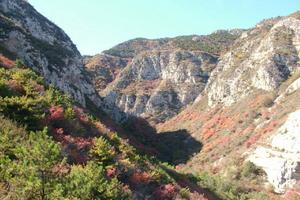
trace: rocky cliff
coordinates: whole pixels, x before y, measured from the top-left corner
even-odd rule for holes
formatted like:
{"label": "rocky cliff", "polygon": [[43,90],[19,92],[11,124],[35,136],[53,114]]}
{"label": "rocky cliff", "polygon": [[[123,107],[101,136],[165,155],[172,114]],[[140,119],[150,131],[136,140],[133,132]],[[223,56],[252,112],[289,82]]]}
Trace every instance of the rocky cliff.
{"label": "rocky cliff", "polygon": [[68,36],[58,27],[40,14],[29,4],[25,1],[21,0],[2,0],[0,3],[0,15],[1,33],[0,37],[1,47],[1,53],[11,57],[18,57],[27,65],[31,67],[43,76],[48,84],[52,84],[74,97],[76,101],[85,106],[88,98],[95,105],[100,106],[101,102],[90,80],[89,79],[81,61],[81,56],[79,52]]}
{"label": "rocky cliff", "polygon": [[120,122],[125,122],[130,116],[141,117],[154,124],[158,122],[164,121],[177,114],[183,108],[195,100],[195,99],[203,90],[209,78],[211,72],[217,64],[220,53],[224,52],[244,30],[233,30],[231,31],[219,31],[207,36],[186,36],[153,40],[139,38],[122,43],[103,53],[87,59],[85,61],[87,69],[91,72],[96,87],[100,94],[104,99],[105,108],[104,109],[111,117]]}
{"label": "rocky cliff", "polygon": [[275,91],[299,66],[299,42],[300,44],[299,35],[300,21],[294,17],[283,17],[265,21],[259,24],[253,29],[244,33],[236,42],[236,48],[226,53],[222,58],[218,66],[214,71],[207,87],[209,102],[208,102],[211,107],[219,103],[223,103],[226,105],[231,105],[255,90]]}
{"label": "rocky cliff", "polygon": [[[115,81],[110,84],[104,91],[99,94],[104,97],[104,101],[107,105],[106,109],[115,119],[122,120],[121,112],[131,115],[146,118],[151,118],[157,122],[167,119],[177,114],[180,109],[193,101],[204,88],[207,80],[211,71],[214,67],[217,61],[217,57],[207,53],[199,52],[192,52],[176,50],[177,51],[164,51],[148,52],[139,55],[133,59],[132,63],[121,72]],[[120,112],[114,109],[120,109]]]}
{"label": "rocky cliff", "polygon": [[[170,162],[176,157],[176,169],[184,173],[196,174],[207,170],[210,174],[197,179],[197,183],[206,184],[224,199],[263,199],[256,196],[236,196],[242,194],[248,194],[274,191],[280,194],[300,190],[295,189],[300,181],[299,171],[300,155],[299,149],[300,69],[300,12],[284,17],[278,17],[262,21],[249,30],[218,31],[206,36],[191,35],[173,38],[151,39],[138,38],[120,44],[98,55],[82,57],[70,39],[61,29],[37,12],[30,4],[22,0],[1,0],[0,5],[0,41],[1,65],[5,66],[5,62],[19,58],[27,65],[44,77],[48,85],[52,84],[73,97],[79,103],[97,112],[103,110],[117,122],[126,124],[130,118],[140,118],[140,133],[150,130],[154,132],[151,136],[157,148],[153,152],[164,149]],[[178,179],[182,185],[200,191],[185,179]],[[149,141],[142,137],[144,143],[138,143],[140,148]],[[229,188],[228,183],[236,185]],[[172,150],[176,156],[171,155]],[[180,158],[183,154],[185,159]]]}
{"label": "rocky cliff", "polygon": [[[299,12],[291,15],[264,20],[255,27],[243,33],[235,42],[232,48],[219,58],[219,62],[211,74],[204,91],[195,101],[193,105],[184,110],[179,114],[166,122],[156,126],[160,132],[179,130],[185,129],[194,137],[203,143],[203,147],[200,153],[196,155],[183,167],[183,171],[195,172],[201,170],[207,170],[220,175],[225,179],[229,177],[232,182],[236,181],[240,184],[248,178],[243,177],[242,160],[249,160],[264,171],[266,175],[257,176],[257,186],[249,184],[250,189],[258,186],[262,188],[268,188],[265,183],[269,182],[276,192],[283,193],[296,185],[299,180],[299,154],[298,150],[299,142],[298,130],[299,126],[299,112],[300,104],[298,100],[300,93],[299,87],[300,53],[300,35],[299,31],[300,21]],[[260,181],[258,177],[266,177]]]}

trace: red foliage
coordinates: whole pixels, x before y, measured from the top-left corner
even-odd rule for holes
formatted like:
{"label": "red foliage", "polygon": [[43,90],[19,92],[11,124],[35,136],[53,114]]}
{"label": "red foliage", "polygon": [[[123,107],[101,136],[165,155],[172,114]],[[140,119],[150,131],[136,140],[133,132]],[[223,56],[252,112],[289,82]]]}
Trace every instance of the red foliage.
{"label": "red foliage", "polygon": [[156,189],[154,193],[155,199],[160,200],[172,199],[175,195],[176,193],[176,189],[174,185],[172,184],[165,184],[167,185],[163,185]]}
{"label": "red foliage", "polygon": [[254,135],[248,139],[245,143],[247,148],[251,147],[253,144],[254,144],[260,139],[261,135],[257,134],[258,135]]}
{"label": "red foliage", "polygon": [[262,118],[266,120],[269,120],[271,117],[271,113],[268,111],[264,111],[260,114],[262,114]]}
{"label": "red foliage", "polygon": [[110,178],[112,178],[116,177],[117,173],[117,169],[115,168],[110,168],[106,170],[106,176]]}
{"label": "red foliage", "polygon": [[208,139],[216,133],[214,130],[215,129],[205,129],[202,131],[203,137],[203,139],[206,140]]}
{"label": "red foliage", "polygon": [[88,150],[92,143],[92,141],[90,138],[74,137],[67,133],[65,131],[63,128],[55,128],[57,129],[53,129],[53,135],[54,139],[60,143],[63,149],[75,163],[84,163],[88,160],[87,156],[83,153]]}
{"label": "red foliage", "polygon": [[64,118],[64,108],[60,106],[51,106],[49,110],[49,119],[50,121],[55,120],[60,120]]}
{"label": "red foliage", "polygon": [[83,109],[78,107],[75,107],[74,110],[76,114],[77,119],[81,122],[84,123],[88,123],[89,121],[89,119],[87,115],[85,114]]}
{"label": "red foliage", "polygon": [[11,68],[15,63],[11,60],[5,57],[1,54],[0,55],[0,65],[1,65],[6,68]]}
{"label": "red foliage", "polygon": [[289,190],[285,193],[284,198],[285,199],[298,199],[300,196],[300,192],[299,192],[295,190]]}
{"label": "red foliage", "polygon": [[150,182],[151,180],[151,176],[146,172],[135,172],[135,174],[134,172],[130,178],[130,182],[134,184],[146,184]]}

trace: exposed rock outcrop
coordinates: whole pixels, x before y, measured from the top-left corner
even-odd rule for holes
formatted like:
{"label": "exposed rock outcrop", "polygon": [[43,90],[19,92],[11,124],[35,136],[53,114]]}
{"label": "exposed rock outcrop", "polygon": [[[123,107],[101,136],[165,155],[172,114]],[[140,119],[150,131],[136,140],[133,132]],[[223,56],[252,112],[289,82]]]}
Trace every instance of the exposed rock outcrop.
{"label": "exposed rock outcrop", "polygon": [[300,131],[300,110],[297,110],[289,115],[288,119],[286,121],[270,139],[269,145],[265,147],[261,146],[257,147],[250,155],[248,159],[256,165],[262,168],[266,173],[268,177],[268,181],[274,186],[276,192],[281,193],[285,192],[286,189],[292,187],[300,177],[300,139],[299,135]]}
{"label": "exposed rock outcrop", "polygon": [[209,35],[201,35],[181,36],[173,38],[151,39],[138,38],[119,44],[99,55],[85,59],[85,63],[88,70],[92,75],[94,83],[98,91],[104,99],[106,112],[119,122],[126,121],[129,116],[141,117],[155,123],[164,121],[175,115],[195,99],[202,91],[206,84],[212,70],[217,64],[219,55],[227,50],[231,45],[245,30],[236,29],[234,30],[223,30],[217,31]]}
{"label": "exposed rock outcrop", "polygon": [[104,102],[106,106],[105,110],[112,116],[119,121],[126,120],[127,116],[130,115],[141,117],[159,122],[167,119],[177,114],[179,110],[194,100],[204,88],[211,72],[217,62],[218,58],[208,53],[177,50],[171,51],[150,51],[140,54],[133,59],[131,64],[126,67],[119,75],[101,94],[104,98]]}
{"label": "exposed rock outcrop", "polygon": [[1,53],[11,56],[17,57],[23,60],[25,64],[32,68],[43,76],[48,84],[52,84],[68,94],[72,95],[76,101],[85,106],[87,98],[97,106],[101,106],[101,101],[86,73],[81,60],[81,56],[77,49],[68,36],[58,27],[40,14],[27,2],[22,0],[2,0],[0,3],[1,33],[0,37],[1,47]]}
{"label": "exposed rock outcrop", "polygon": [[229,106],[253,92],[260,89],[267,91],[276,91],[282,82],[299,67],[299,46],[300,42],[299,35],[300,20],[289,15],[288,17],[278,18],[267,20],[259,24],[255,28],[244,33],[236,42],[233,49],[228,52],[221,58],[219,63],[215,70],[213,71],[206,90],[208,94],[209,101],[208,102],[210,106],[214,106],[220,103]]}

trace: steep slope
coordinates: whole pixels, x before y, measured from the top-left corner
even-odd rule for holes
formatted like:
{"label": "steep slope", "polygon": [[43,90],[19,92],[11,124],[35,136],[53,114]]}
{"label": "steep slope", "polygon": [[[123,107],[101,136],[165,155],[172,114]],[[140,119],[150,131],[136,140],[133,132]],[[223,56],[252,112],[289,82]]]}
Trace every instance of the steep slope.
{"label": "steep slope", "polygon": [[[207,196],[219,199],[214,194],[198,186],[181,176],[171,167],[161,163],[154,158],[143,154],[155,155],[155,151],[144,146],[133,138],[125,131],[108,118],[103,116],[100,108],[101,102],[90,81],[88,74],[81,63],[81,57],[75,46],[64,32],[33,9],[25,0],[2,0],[0,4],[0,23],[1,35],[0,44],[1,48],[0,59],[0,199],[181,199],[189,196],[193,199],[203,199]],[[72,95],[74,99],[61,93],[50,84],[54,85],[66,94]],[[92,111],[95,115],[91,115],[88,111]]]}
{"label": "steep slope", "polygon": [[244,34],[236,43],[237,47],[235,50],[226,53],[212,75],[209,85],[207,88],[210,106],[214,106],[219,102],[229,105],[242,98],[256,89],[261,89],[267,91],[273,91],[277,89],[283,81],[287,79],[290,74],[292,74],[299,65],[298,60],[299,62],[299,20],[293,17],[286,17],[267,21],[257,25],[257,28]]}
{"label": "steep slope", "polygon": [[93,84],[98,92],[102,91],[106,86],[114,80],[122,69],[126,67],[128,63],[130,63],[131,59],[129,58],[124,58],[116,56],[114,56],[106,54],[97,54],[99,55],[91,56],[87,56],[83,58],[83,62],[85,66],[87,71],[88,71],[92,78]]}
{"label": "steep slope", "polygon": [[181,199],[189,196],[193,199],[203,199],[207,196],[219,199],[214,194],[191,183],[188,179],[181,178],[173,168],[161,163],[154,158],[141,154],[139,150],[131,145],[140,146],[133,140],[126,138],[123,130],[105,118],[89,114],[88,110],[75,106],[71,99],[54,88],[43,85],[43,79],[25,66],[15,62],[1,55],[0,63],[0,199],[80,199],[84,200],[93,199],[151,199],[149,200]]}
{"label": "steep slope", "polygon": [[[104,100],[105,105],[104,109],[111,117],[119,122],[124,122],[133,117],[142,118],[153,124],[163,121],[177,114],[180,110],[190,103],[194,101],[204,88],[212,70],[217,65],[219,54],[225,51],[244,30],[233,30],[231,31],[218,31],[212,34],[205,36],[184,36],[173,38],[169,38],[152,40],[139,38],[122,43],[103,53],[94,57],[86,59],[86,66],[92,75],[97,89]],[[102,86],[109,83],[105,88]]]}
{"label": "steep slope", "polygon": [[87,102],[87,98],[96,105],[100,106],[101,102],[99,97],[89,79],[81,62],[81,56],[75,46],[67,35],[58,27],[40,14],[28,3],[22,0],[2,0],[0,3],[1,33],[0,37],[1,45],[1,53],[13,58],[17,57],[38,72],[45,77],[47,84],[53,84],[65,92],[73,96],[76,100],[76,101],[85,106]]}
{"label": "steep slope", "polygon": [[[299,86],[299,73],[300,39],[299,24],[300,26],[299,12],[286,17],[281,17],[265,20],[243,34],[235,43],[232,49],[222,56],[217,66],[213,71],[204,92],[200,95],[192,105],[170,120],[157,126],[157,129],[161,132],[181,130],[186,130],[195,138],[202,142],[203,147],[200,153],[196,155],[185,165],[181,166],[183,171],[194,172],[205,170],[222,177],[223,181],[229,180],[238,185],[244,185],[244,189],[261,191],[262,190],[283,193],[291,188],[296,187],[299,180],[299,153],[296,147],[299,143],[297,134],[299,125],[297,113],[300,107],[299,98],[300,93]],[[249,167],[247,159],[262,169],[266,174],[256,171],[255,167]],[[299,191],[293,190],[285,194],[284,198],[289,198],[293,195],[297,195]],[[250,176],[245,171],[251,169],[254,174]],[[223,195],[227,195],[225,191],[220,191]],[[265,183],[269,181],[270,185]]]}
{"label": "steep slope", "polygon": [[[203,89],[211,71],[217,61],[217,57],[207,53],[182,51],[166,51],[148,52],[140,54],[133,59],[132,63],[121,72],[115,81],[110,84],[104,91],[99,94],[104,97],[104,101],[107,107],[104,109],[115,119],[121,121],[129,115],[140,117],[158,122],[175,115],[181,108],[194,100]],[[121,116],[124,112],[125,116]]]}

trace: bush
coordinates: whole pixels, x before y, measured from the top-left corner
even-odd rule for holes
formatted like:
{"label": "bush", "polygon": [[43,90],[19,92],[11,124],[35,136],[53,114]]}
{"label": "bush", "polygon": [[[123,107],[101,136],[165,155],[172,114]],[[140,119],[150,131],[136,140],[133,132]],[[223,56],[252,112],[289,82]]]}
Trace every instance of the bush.
{"label": "bush", "polygon": [[190,197],[190,192],[189,188],[183,188],[181,189],[180,189],[179,193],[182,198],[185,199],[189,199]]}
{"label": "bush", "polygon": [[100,166],[93,162],[89,162],[86,166],[73,166],[69,175],[68,178],[67,188],[68,194],[67,196],[71,199],[81,199],[85,200],[94,199],[123,199],[121,200],[129,199],[130,193],[123,191],[122,186],[118,181],[118,180],[114,178],[110,180],[110,181],[106,179],[105,175],[105,171],[102,166]]}
{"label": "bush", "polygon": [[248,162],[244,163],[243,168],[241,174],[244,177],[249,177],[256,176],[262,173],[262,172],[261,168],[258,167],[251,162],[250,161],[246,161]]}
{"label": "bush", "polygon": [[45,114],[43,113],[47,106],[45,102],[41,99],[36,99],[28,98],[24,96],[18,97],[14,96],[16,97],[10,97],[12,98],[6,97],[4,98],[0,97],[0,112],[7,117],[20,123],[23,125],[26,125],[29,130],[33,130],[40,129],[41,127],[41,120],[44,119]]}
{"label": "bush", "polygon": [[104,137],[102,137],[94,139],[92,148],[90,151],[90,155],[92,158],[93,159],[98,162],[105,165],[109,165],[109,164],[113,163],[113,159],[115,155],[115,151],[113,145],[112,147]]}

